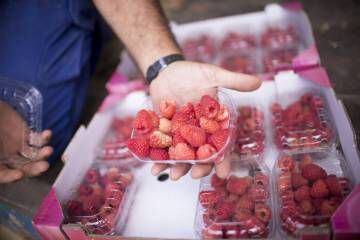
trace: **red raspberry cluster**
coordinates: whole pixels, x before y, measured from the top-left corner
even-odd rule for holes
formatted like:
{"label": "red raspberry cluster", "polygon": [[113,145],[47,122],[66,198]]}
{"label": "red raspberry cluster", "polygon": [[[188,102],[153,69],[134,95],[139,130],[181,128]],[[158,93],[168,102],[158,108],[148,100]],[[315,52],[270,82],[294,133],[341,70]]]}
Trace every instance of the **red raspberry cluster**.
{"label": "red raspberry cluster", "polygon": [[107,169],[106,173],[102,175],[97,168],[92,168],[87,171],[83,182],[77,191],[76,197],[66,203],[67,222],[72,223],[78,223],[83,224],[88,231],[95,234],[110,234],[114,229],[116,222],[122,211],[121,207],[124,197],[129,186],[133,180],[133,176],[130,172],[122,170],[116,167],[112,167]]}
{"label": "red raspberry cluster", "polygon": [[295,234],[296,231],[307,226],[314,226],[328,222],[331,216],[343,200],[344,196],[348,193],[350,188],[348,179],[331,174],[327,174],[326,170],[313,162],[313,158],[308,154],[297,155],[296,162],[293,157],[289,155],[283,155],[278,160],[277,167],[280,171],[277,183],[279,196],[281,203],[281,210],[280,215],[283,229],[290,234]]}
{"label": "red raspberry cluster", "polygon": [[247,106],[243,106],[238,109],[239,113],[237,123],[237,132],[236,151],[241,155],[249,156],[252,155],[256,155],[262,153],[264,149],[265,145],[264,121],[264,115],[262,111],[255,107]]}
{"label": "red raspberry cluster", "polygon": [[292,61],[296,56],[298,53],[298,49],[295,47],[291,48],[288,48],[272,50],[267,51],[264,55],[263,62],[265,72],[274,72],[276,71],[290,69],[292,65]]}
{"label": "red raspberry cluster", "polygon": [[276,103],[271,106],[271,111],[273,115],[273,124],[275,127],[275,142],[279,149],[290,150],[296,150],[311,149],[324,148],[330,145],[333,135],[330,127],[326,118],[325,105],[324,100],[319,96],[309,93],[305,93],[301,98],[284,109],[281,108],[280,104]]}
{"label": "red raspberry cluster", "polygon": [[188,60],[204,62],[209,63],[214,59],[216,50],[215,44],[213,40],[210,36],[204,35],[202,35],[196,38],[190,38],[184,41],[181,45],[182,50],[185,56]]}
{"label": "red raspberry cluster", "polygon": [[203,228],[201,233],[203,238],[208,239],[233,238],[267,238],[269,231],[269,223],[272,215],[271,210],[268,204],[269,196],[269,177],[260,171],[255,173],[254,177],[247,176],[245,177],[239,177],[232,175],[227,179],[220,179],[214,174],[211,178],[211,183],[212,189],[204,190],[199,193],[199,202],[202,207]]}
{"label": "red raspberry cluster", "polygon": [[242,53],[245,51],[252,50],[256,47],[256,43],[255,36],[248,34],[241,34],[233,32],[230,32],[225,36],[220,45],[220,49],[219,50],[226,55],[232,55]]}
{"label": "red raspberry cluster", "polygon": [[101,158],[104,160],[116,160],[125,159],[131,156],[129,152],[125,150],[126,145],[126,141],[131,137],[132,128],[132,124],[134,119],[133,117],[126,117],[122,118],[118,117],[115,117],[112,122],[110,130],[110,135],[108,136],[103,144],[101,152]]}
{"label": "red raspberry cluster", "polygon": [[231,56],[223,58],[220,63],[220,66],[228,70],[241,73],[251,74],[256,73],[256,67],[255,63],[249,56],[243,55],[234,55],[236,56]]}
{"label": "red raspberry cluster", "polygon": [[280,28],[272,27],[268,28],[266,32],[261,36],[261,43],[263,47],[268,48],[276,49],[277,48],[282,48],[287,46],[291,46],[298,45],[299,43],[299,37],[296,31],[293,26],[289,26],[285,28]]}
{"label": "red raspberry cluster", "polygon": [[199,103],[194,104],[188,103],[177,109],[175,102],[170,100],[165,100],[160,103],[160,117],[155,112],[148,110],[143,110],[139,111],[134,121],[134,128],[136,132],[136,136],[126,142],[128,147],[135,155],[141,158],[149,158],[153,160],[202,160],[207,159],[222,149],[226,144],[230,136],[229,129],[230,114],[228,109],[225,105],[221,104],[211,96],[206,95],[201,98]]}

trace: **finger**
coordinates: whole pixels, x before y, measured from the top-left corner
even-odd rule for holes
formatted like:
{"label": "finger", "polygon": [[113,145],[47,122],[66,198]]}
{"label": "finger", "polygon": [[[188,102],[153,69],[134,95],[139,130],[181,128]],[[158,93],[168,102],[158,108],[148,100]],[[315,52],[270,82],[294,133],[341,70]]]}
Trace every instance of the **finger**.
{"label": "finger", "polygon": [[166,164],[154,164],[152,167],[151,171],[152,175],[156,176],[160,174],[161,172],[165,171],[168,167],[168,165]]}
{"label": "finger", "polygon": [[44,147],[40,150],[38,154],[37,159],[38,160],[46,161],[53,153],[53,148],[49,146],[45,146],[47,147]]}
{"label": "finger", "polygon": [[191,166],[192,165],[184,163],[180,163],[171,167],[170,172],[170,179],[174,181],[178,180],[178,179],[187,174],[188,171],[190,170]]}
{"label": "finger", "polygon": [[41,174],[42,172],[46,171],[49,167],[49,163],[46,161],[39,161],[35,162],[29,163],[22,167],[22,171],[28,176],[37,176]]}
{"label": "finger", "polygon": [[43,132],[39,133],[35,132],[31,132],[30,138],[29,141],[29,145],[31,146],[38,147],[38,148],[49,144],[50,141],[52,136],[52,131],[50,130],[44,130]]}
{"label": "finger", "polygon": [[211,72],[209,73],[208,73],[213,81],[215,86],[228,88],[240,91],[251,91],[255,90],[261,86],[261,80],[257,77],[250,75],[239,73],[232,72],[216,66],[210,65],[209,69],[207,70]]}
{"label": "finger", "polygon": [[231,163],[230,158],[226,157],[225,157],[223,161],[220,162],[215,164],[215,169],[217,176],[224,179],[225,178],[228,176],[231,170]]}
{"label": "finger", "polygon": [[197,164],[199,165],[194,165],[192,169],[191,174],[192,178],[197,179],[198,179],[205,176],[209,175],[213,167],[213,165],[211,164]]}
{"label": "finger", "polygon": [[8,183],[16,181],[22,178],[23,176],[23,175],[22,171],[16,169],[14,170],[8,168],[4,165],[1,165],[0,168],[0,183]]}

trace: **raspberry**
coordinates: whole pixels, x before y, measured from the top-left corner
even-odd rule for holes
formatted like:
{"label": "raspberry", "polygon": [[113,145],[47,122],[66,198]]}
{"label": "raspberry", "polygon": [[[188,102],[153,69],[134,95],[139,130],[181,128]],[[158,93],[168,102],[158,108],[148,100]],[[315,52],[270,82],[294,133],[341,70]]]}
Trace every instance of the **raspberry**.
{"label": "raspberry", "polygon": [[171,131],[174,132],[178,131],[182,125],[183,125],[187,124],[190,119],[187,115],[181,112],[176,112],[171,121],[172,128]]}
{"label": "raspberry", "polygon": [[222,179],[220,178],[215,174],[214,173],[211,177],[211,186],[215,188],[223,188],[225,187],[227,182],[226,179]]}
{"label": "raspberry", "polygon": [[294,197],[297,202],[300,202],[306,200],[311,200],[310,195],[310,187],[305,185],[297,189],[294,193]]}
{"label": "raspberry", "polygon": [[236,209],[247,209],[251,211],[255,209],[254,208],[255,204],[253,200],[248,197],[248,195],[245,195],[241,196],[238,200],[238,201],[236,205]]}
{"label": "raspberry", "polygon": [[289,201],[293,201],[294,199],[294,195],[293,191],[289,190],[285,190],[287,191],[284,191],[280,193],[280,197],[283,202]]}
{"label": "raspberry", "polygon": [[159,107],[160,109],[160,115],[168,119],[171,119],[174,115],[176,111],[176,105],[175,101],[171,100],[162,100],[160,103]]}
{"label": "raspberry", "polygon": [[135,120],[134,118],[133,127],[141,134],[145,134],[150,132],[153,128],[153,120],[151,116],[148,111],[147,111],[143,109],[137,113]]}
{"label": "raspberry", "polygon": [[314,214],[316,210],[311,201],[309,200],[305,200],[301,201],[299,205],[300,207],[301,212],[304,214],[308,215],[312,215]]}
{"label": "raspberry", "polygon": [[218,222],[226,220],[230,220],[234,213],[234,209],[235,207],[233,203],[225,201],[219,201],[211,212],[213,217],[213,221]]}
{"label": "raspberry", "polygon": [[282,110],[282,108],[280,104],[278,103],[273,103],[270,108],[270,110],[273,115],[277,115],[281,114]]}
{"label": "raspberry", "polygon": [[207,190],[205,191],[201,191],[199,194],[199,201],[201,205],[205,208],[208,208],[212,206],[217,202],[219,201],[219,199],[224,195],[220,192],[211,190]]}
{"label": "raspberry", "polygon": [[291,176],[291,179],[293,188],[297,189],[298,188],[304,185],[307,185],[308,184],[308,180],[303,177],[300,173],[297,173],[293,172]]}
{"label": "raspberry", "polygon": [[253,238],[250,236],[258,236],[262,234],[266,231],[266,227],[265,226],[257,217],[253,216],[248,219],[248,220],[243,223],[242,222],[243,228],[247,229],[249,236],[249,238]]}
{"label": "raspberry", "polygon": [[254,201],[259,202],[264,202],[268,199],[269,195],[269,194],[268,190],[263,187],[258,186],[254,185],[252,185],[248,191],[249,197],[250,198]]}
{"label": "raspberry", "polygon": [[248,118],[244,120],[243,123],[242,127],[245,132],[252,132],[256,130],[258,126],[258,125],[257,121],[253,118]]}
{"label": "raspberry", "polygon": [[256,172],[255,176],[254,177],[254,184],[259,187],[267,188],[269,183],[269,177],[263,173],[261,172]]}
{"label": "raspberry", "polygon": [[159,126],[159,118],[155,112],[150,110],[148,110],[149,115],[150,115],[153,128],[158,128]]}
{"label": "raspberry", "polygon": [[162,148],[152,148],[150,149],[150,153],[149,155],[150,159],[155,160],[165,160],[169,159],[169,155],[167,150]]}
{"label": "raspberry", "polygon": [[279,159],[278,164],[278,168],[282,170],[283,171],[291,171],[293,170],[295,166],[293,158],[291,156],[286,155],[284,156],[283,156]]}
{"label": "raspberry", "polygon": [[212,145],[219,151],[224,147],[226,143],[229,136],[229,131],[227,130],[219,130],[210,136],[208,140],[211,145]]}
{"label": "raspberry", "polygon": [[252,212],[248,209],[244,208],[236,208],[234,217],[236,221],[242,222],[248,220],[252,216]]}
{"label": "raspberry", "polygon": [[66,205],[67,212],[70,217],[78,216],[82,216],[84,214],[83,211],[83,207],[81,202],[76,200],[69,200]]}
{"label": "raspberry", "polygon": [[194,160],[195,158],[195,153],[193,149],[185,143],[178,143],[175,147],[174,151],[174,155],[176,160]]}
{"label": "raspberry", "polygon": [[226,239],[236,239],[239,234],[240,229],[239,228],[237,225],[224,225],[223,228],[223,238]]}
{"label": "raspberry", "polygon": [[239,197],[238,195],[231,193],[227,196],[226,201],[227,201],[235,203],[238,201]]}
{"label": "raspberry", "polygon": [[316,181],[316,180],[325,178],[327,175],[326,171],[318,165],[311,163],[303,167],[302,172],[302,176],[307,179],[311,181]]}
{"label": "raspberry", "polygon": [[251,107],[247,106],[240,106],[238,110],[240,114],[240,117],[244,119],[246,118],[250,118],[251,116]]}
{"label": "raspberry", "polygon": [[119,180],[126,186],[130,185],[132,182],[134,177],[132,173],[128,172],[124,173],[121,173],[119,177]]}
{"label": "raspberry", "polygon": [[330,176],[329,174],[325,180],[325,181],[329,190],[332,195],[337,196],[342,196],[342,188],[336,175],[331,174]]}
{"label": "raspberry", "polygon": [[161,132],[162,131],[155,131],[150,135],[149,139],[149,143],[150,147],[155,148],[164,148],[168,147],[172,145],[172,137],[166,134]]}
{"label": "raspberry", "polygon": [[188,118],[189,119],[194,119],[196,118],[195,113],[194,107],[192,103],[186,103],[186,104],[182,106],[179,110],[179,112],[185,114]]}
{"label": "raspberry", "polygon": [[132,138],[134,139],[129,139],[127,142],[127,146],[131,152],[132,151],[135,154],[140,157],[147,157],[149,154],[149,148],[150,148],[148,139],[143,138]]}
{"label": "raspberry", "polygon": [[201,146],[198,149],[196,153],[197,157],[197,159],[201,159],[200,160],[209,158],[210,157],[215,153],[216,153],[216,149],[209,144],[205,144]]}
{"label": "raspberry", "polygon": [[198,103],[194,105],[194,110],[196,119],[200,119],[202,116],[201,108],[200,103]]}
{"label": "raspberry", "polygon": [[104,203],[103,196],[93,195],[93,194],[89,196],[82,196],[78,199],[82,202],[83,206],[83,209],[87,216],[88,215],[93,215],[97,213],[103,203]]}
{"label": "raspberry", "polygon": [[241,195],[245,194],[248,188],[249,188],[252,181],[250,177],[237,177],[233,175],[228,179],[228,180],[226,188],[230,193]]}
{"label": "raspberry", "polygon": [[198,127],[190,125],[183,125],[182,127],[181,125],[180,132],[181,136],[192,146],[195,147],[199,147],[205,143],[206,139],[206,135],[204,130]]}
{"label": "raspberry", "polygon": [[340,205],[341,201],[333,199],[329,199],[331,200],[326,200],[322,201],[320,208],[320,211],[322,215],[327,216],[331,216],[336,210],[339,205]]}
{"label": "raspberry", "polygon": [[314,207],[316,212],[320,213],[321,211],[321,205],[324,200],[325,199],[319,198],[314,198],[316,199],[312,199],[312,204]]}
{"label": "raspberry", "polygon": [[218,122],[214,120],[205,118],[206,117],[201,117],[199,121],[200,125],[201,128],[205,130],[206,133],[212,134],[219,130],[220,128],[220,126]]}
{"label": "raspberry", "polygon": [[288,190],[290,190],[292,185],[291,180],[291,173],[289,172],[284,172],[279,175],[278,184],[279,191],[282,192]]}
{"label": "raspberry", "polygon": [[206,95],[201,98],[200,103],[201,111],[203,116],[208,117],[206,118],[211,119],[215,118],[218,114],[220,107],[220,106],[217,100],[208,95]]}
{"label": "raspberry", "polygon": [[217,115],[215,120],[220,122],[225,120],[229,119],[230,115],[229,111],[227,107],[228,106],[226,106],[222,104],[220,104],[220,106],[219,110],[218,115]]}
{"label": "raspberry", "polygon": [[329,195],[329,191],[326,184],[324,180],[320,179],[318,180],[316,180],[313,184],[310,193],[313,198],[324,198],[328,196]]}
{"label": "raspberry", "polygon": [[165,118],[161,118],[159,121],[159,130],[164,133],[167,134],[171,132],[171,121]]}
{"label": "raspberry", "polygon": [[268,223],[270,221],[271,217],[271,212],[270,208],[266,204],[258,203],[259,204],[255,204],[255,215],[258,219],[264,223]]}
{"label": "raspberry", "polygon": [[80,186],[78,191],[80,196],[88,196],[92,194],[93,192],[93,188],[90,186],[86,184],[83,184]]}
{"label": "raspberry", "polygon": [[338,179],[341,186],[342,190],[344,193],[345,194],[349,193],[351,190],[351,188],[350,183],[348,179],[344,177],[342,177],[338,178]]}
{"label": "raspberry", "polygon": [[120,174],[119,169],[115,167],[112,167],[108,169],[105,176],[106,180],[105,185],[108,182],[115,182],[119,181]]}
{"label": "raspberry", "polygon": [[89,169],[86,174],[85,176],[85,180],[87,183],[92,184],[97,183],[100,179],[100,175],[97,169]]}
{"label": "raspberry", "polygon": [[309,154],[305,154],[299,164],[299,169],[302,171],[305,166],[313,162],[312,158]]}
{"label": "raspberry", "polygon": [[176,160],[175,149],[175,148],[176,147],[173,146],[169,147],[168,151],[169,159]]}
{"label": "raspberry", "polygon": [[173,133],[173,143],[172,141],[173,146],[175,146],[179,143],[186,143],[186,141],[181,135],[180,131],[179,130]]}

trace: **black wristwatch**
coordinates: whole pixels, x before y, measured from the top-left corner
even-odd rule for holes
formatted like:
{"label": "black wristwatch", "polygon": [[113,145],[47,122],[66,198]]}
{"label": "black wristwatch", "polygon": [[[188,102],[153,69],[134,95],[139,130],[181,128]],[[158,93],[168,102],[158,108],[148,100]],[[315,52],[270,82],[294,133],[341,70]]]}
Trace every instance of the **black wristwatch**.
{"label": "black wristwatch", "polygon": [[146,79],[149,84],[150,84],[152,80],[156,78],[160,72],[173,62],[185,60],[184,56],[181,54],[172,54],[167,56],[166,56],[159,59],[148,68],[146,75]]}

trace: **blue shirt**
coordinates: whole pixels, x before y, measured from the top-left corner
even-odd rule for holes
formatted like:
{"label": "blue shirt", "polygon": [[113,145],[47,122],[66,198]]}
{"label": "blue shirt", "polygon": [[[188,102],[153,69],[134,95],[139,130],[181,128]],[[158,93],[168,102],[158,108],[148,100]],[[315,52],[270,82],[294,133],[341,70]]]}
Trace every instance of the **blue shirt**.
{"label": "blue shirt", "polygon": [[0,76],[29,83],[36,87],[43,95],[43,129],[50,129],[54,132],[51,144],[55,149],[55,153],[50,161],[56,159],[66,146],[76,128],[84,102],[86,90],[94,64],[94,53],[93,49],[95,43],[93,38],[95,30],[96,12],[90,0],[0,0]]}

